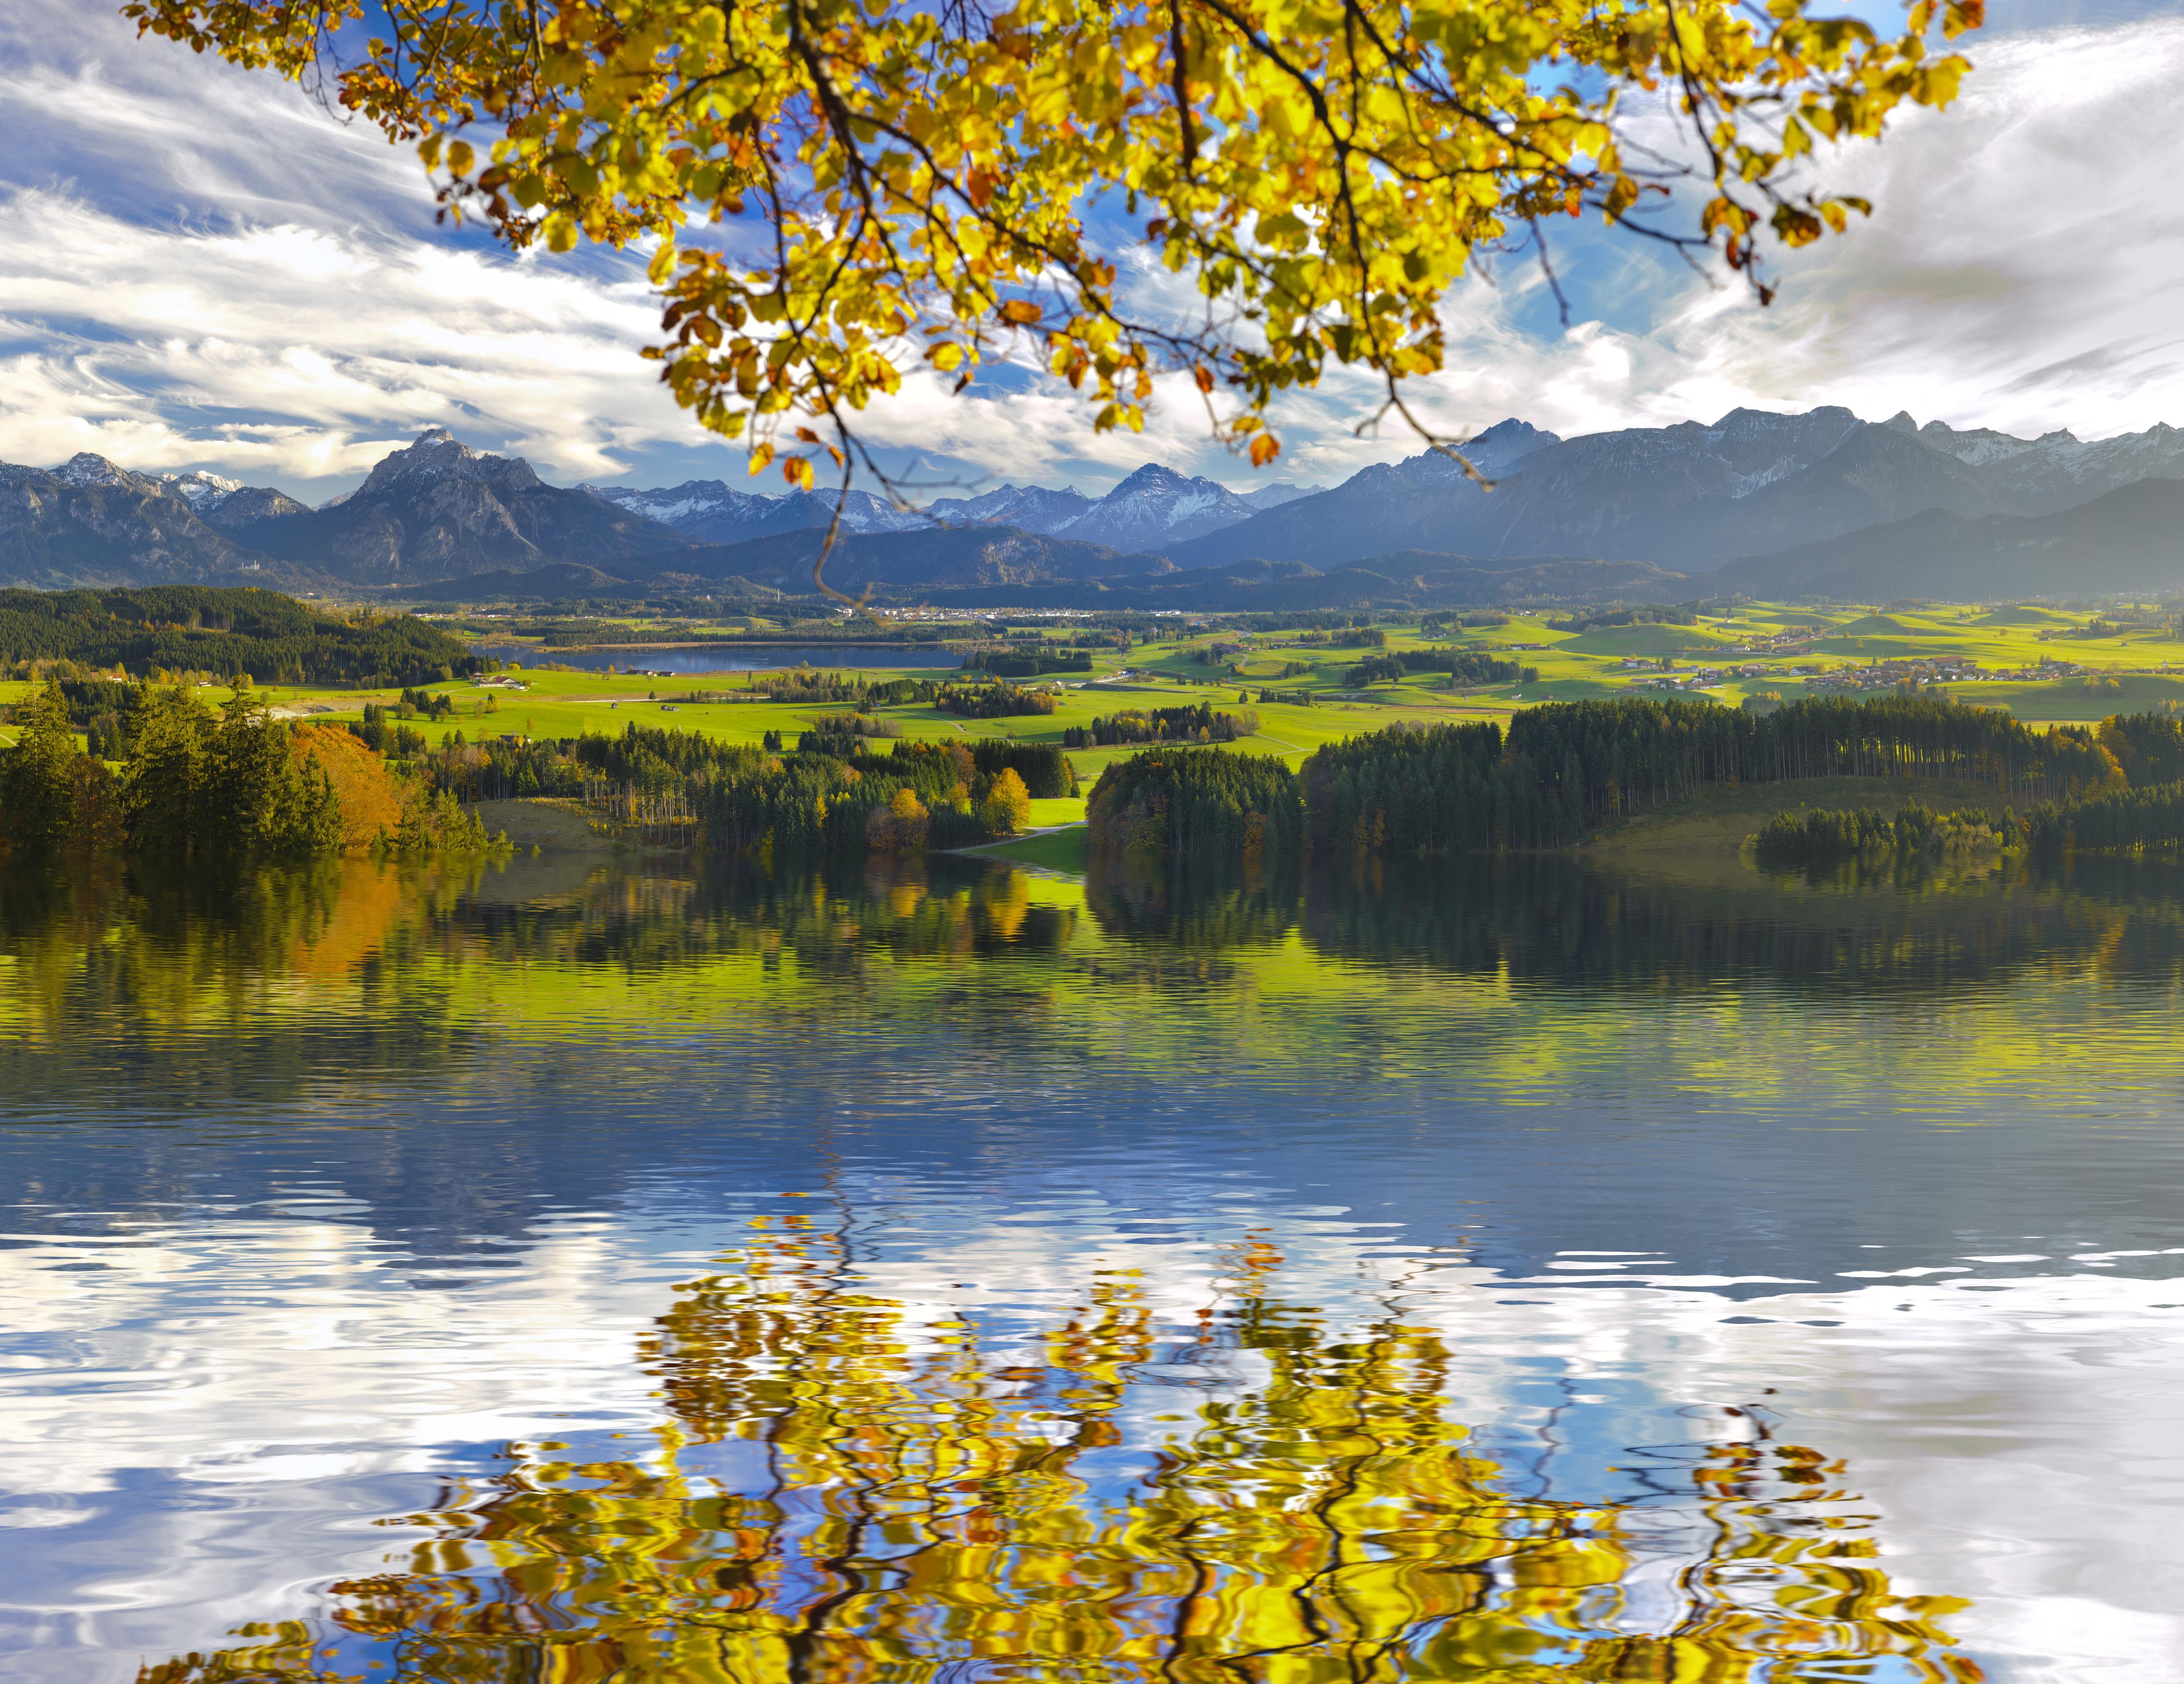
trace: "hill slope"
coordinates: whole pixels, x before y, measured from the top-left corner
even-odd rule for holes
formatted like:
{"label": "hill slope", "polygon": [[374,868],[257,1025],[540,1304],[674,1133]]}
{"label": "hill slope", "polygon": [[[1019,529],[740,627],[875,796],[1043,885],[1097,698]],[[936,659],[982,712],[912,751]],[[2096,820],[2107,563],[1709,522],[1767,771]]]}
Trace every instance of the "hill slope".
{"label": "hill slope", "polygon": [[2043,516],[1966,516],[1936,509],[1854,533],[1732,563],[1707,578],[1711,588],[1741,588],[1756,596],[1825,595],[1846,598],[1919,596],[1965,599],[2005,596],[2112,592],[2171,592],[2184,586],[2184,479],[2151,479],[2121,487],[2076,509]]}

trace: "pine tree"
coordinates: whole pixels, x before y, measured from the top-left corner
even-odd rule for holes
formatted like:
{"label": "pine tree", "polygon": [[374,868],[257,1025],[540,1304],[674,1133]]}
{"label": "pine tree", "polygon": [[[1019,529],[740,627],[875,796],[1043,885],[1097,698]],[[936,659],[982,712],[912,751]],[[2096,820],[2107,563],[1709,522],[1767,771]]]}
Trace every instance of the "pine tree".
{"label": "pine tree", "polygon": [[122,806],[126,837],[133,848],[181,853],[200,843],[200,813],[209,802],[205,775],[209,744],[215,726],[209,712],[189,692],[178,685],[163,688],[147,688],[131,717],[128,736],[133,749],[122,786]]}
{"label": "pine tree", "polygon": [[14,846],[34,851],[51,850],[66,840],[72,828],[76,809],[75,764],[80,757],[58,683],[49,679],[42,689],[14,705],[14,714],[18,734],[15,745],[0,752],[0,830]]}

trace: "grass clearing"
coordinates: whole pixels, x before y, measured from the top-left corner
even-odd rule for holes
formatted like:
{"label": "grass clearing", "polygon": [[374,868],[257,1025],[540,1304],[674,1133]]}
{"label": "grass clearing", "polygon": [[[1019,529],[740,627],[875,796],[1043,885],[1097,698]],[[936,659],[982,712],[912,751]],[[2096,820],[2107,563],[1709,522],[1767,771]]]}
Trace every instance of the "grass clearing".
{"label": "grass clearing", "polygon": [[1085,825],[1080,824],[1034,836],[1029,836],[964,852],[974,857],[996,859],[1076,876],[1084,875],[1088,866],[1089,832]]}

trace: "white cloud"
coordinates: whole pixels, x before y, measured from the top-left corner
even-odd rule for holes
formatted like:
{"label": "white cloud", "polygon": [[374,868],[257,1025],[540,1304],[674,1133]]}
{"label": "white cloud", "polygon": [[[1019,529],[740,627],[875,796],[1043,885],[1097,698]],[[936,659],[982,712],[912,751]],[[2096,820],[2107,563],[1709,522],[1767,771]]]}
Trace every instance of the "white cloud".
{"label": "white cloud", "polygon": [[[48,463],[86,448],[145,469],[200,465],[323,496],[426,424],[532,458],[550,478],[629,475],[638,482],[739,471],[737,457],[680,414],[635,353],[657,325],[638,266],[613,256],[514,260],[474,236],[437,230],[413,160],[363,127],[343,127],[298,91],[132,36],[118,19],[53,0],[23,0],[0,25],[0,47],[14,66],[0,105],[0,459]],[[2184,73],[2184,22],[2160,17],[2091,30],[2004,36],[1973,47],[1979,67],[1956,108],[1912,115],[1883,146],[1853,148],[1836,167],[1880,206],[1871,223],[1781,264],[1782,297],[1773,308],[1585,234],[1573,242],[1587,298],[1611,299],[1610,318],[1540,332],[1540,276],[1519,259],[1450,299],[1451,370],[1412,395],[1435,426],[1462,432],[1514,414],[1563,433],[1823,403],[2033,432],[2064,424],[2094,436],[2184,415],[2184,332],[2170,329],[2184,269],[2184,220],[2168,186],[2167,92]],[[1034,373],[996,395],[962,400],[923,374],[863,418],[868,436],[893,452],[949,458],[997,477],[1106,481],[1150,457],[1243,486],[1259,477],[1209,440],[1201,404],[1184,381],[1164,382],[1145,435],[1093,436],[1083,397]],[[1282,408],[1280,475],[1329,481],[1418,447],[1399,421],[1355,437],[1380,400],[1370,377],[1341,370]]]}

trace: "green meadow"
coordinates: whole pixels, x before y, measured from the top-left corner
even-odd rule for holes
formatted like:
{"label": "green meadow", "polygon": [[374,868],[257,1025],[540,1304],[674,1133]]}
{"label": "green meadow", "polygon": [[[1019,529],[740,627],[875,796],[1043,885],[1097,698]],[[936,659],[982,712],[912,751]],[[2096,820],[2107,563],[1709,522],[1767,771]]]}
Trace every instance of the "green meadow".
{"label": "green meadow", "polygon": [[[1806,608],[1753,603],[1691,625],[1644,624],[1557,630],[1557,612],[1512,615],[1504,625],[1425,631],[1416,620],[1379,624],[1386,653],[1455,647],[1536,668],[1533,681],[1455,686],[1440,673],[1352,687],[1351,669],[1377,649],[1339,645],[1342,632],[1209,631],[1094,653],[1090,675],[1041,680],[1058,697],[1053,714],[970,721],[923,704],[879,709],[905,739],[1061,742],[1066,731],[1123,710],[1201,703],[1256,708],[1262,728],[1239,747],[1297,763],[1322,743],[1404,721],[1502,719],[1539,703],[1661,692],[1673,680],[1682,694],[1733,706],[1824,693],[1874,694],[1893,686],[1885,664],[1914,659],[1977,662],[1981,675],[1932,687],[1970,704],[2005,709],[2027,722],[2081,721],[2184,701],[2184,639],[2175,620],[2127,624],[2093,613],[2036,607]],[[509,734],[553,737],[618,732],[632,722],[756,744],[770,731],[791,738],[840,706],[768,701],[742,673],[657,678],[571,669],[556,650],[538,647],[519,655],[505,684],[465,680],[427,686],[452,696],[454,717],[409,722],[434,742]],[[360,720],[366,703],[393,704],[399,692],[265,686],[260,692],[287,714],[332,725]],[[947,669],[847,664],[836,670],[866,678],[949,678]],[[616,630],[629,637],[698,638],[705,629],[633,621]],[[1072,751],[1087,782],[1130,747]],[[1306,694],[1311,705],[1258,700],[1265,688]],[[658,658],[664,647],[616,651],[632,666]],[[2045,662],[2075,669],[2061,677],[2031,676]],[[0,704],[24,693],[20,681],[0,682]],[[209,685],[200,693],[217,705],[232,692]],[[844,655],[884,661],[886,651],[866,648]]]}

